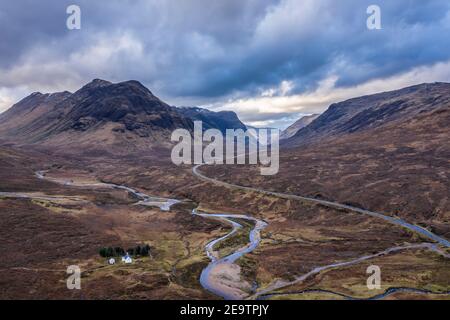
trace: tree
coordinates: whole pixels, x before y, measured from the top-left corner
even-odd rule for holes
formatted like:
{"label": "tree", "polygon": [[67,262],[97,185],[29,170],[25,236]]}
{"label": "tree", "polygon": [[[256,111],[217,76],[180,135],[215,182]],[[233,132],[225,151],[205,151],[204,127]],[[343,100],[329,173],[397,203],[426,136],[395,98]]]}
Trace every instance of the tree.
{"label": "tree", "polygon": [[100,249],[99,252],[100,256],[106,258],[107,256],[107,249],[104,247]]}
{"label": "tree", "polygon": [[140,245],[139,245],[135,247],[135,254],[136,256],[141,255],[141,249]]}
{"label": "tree", "polygon": [[115,252],[115,256],[123,256],[125,254],[124,249],[120,247],[116,247],[114,250]]}
{"label": "tree", "polygon": [[144,256],[148,256],[150,252],[150,246],[147,244],[141,248],[141,255]]}
{"label": "tree", "polygon": [[108,247],[106,251],[107,258],[108,257],[113,257],[114,255],[114,249],[112,247]]}

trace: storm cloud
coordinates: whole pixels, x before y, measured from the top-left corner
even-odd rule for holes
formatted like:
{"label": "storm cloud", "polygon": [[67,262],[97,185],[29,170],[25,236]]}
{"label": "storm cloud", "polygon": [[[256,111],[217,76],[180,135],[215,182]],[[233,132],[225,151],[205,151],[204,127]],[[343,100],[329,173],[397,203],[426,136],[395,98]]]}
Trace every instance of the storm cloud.
{"label": "storm cloud", "polygon": [[[103,78],[112,81],[136,79],[148,86],[154,93],[172,104],[206,106],[213,109],[226,108],[236,110],[243,120],[255,124],[285,126],[299,114],[323,111],[333,99],[344,99],[357,95],[392,89],[419,82],[450,81],[450,36],[450,2],[446,0],[413,1],[409,0],[381,1],[349,0],[232,0],[210,1],[204,0],[52,1],[15,0],[0,3],[0,111],[6,109],[14,101],[33,91],[74,90],[94,78]],[[367,7],[375,3],[381,7],[382,30],[370,30],[366,27]],[[81,30],[66,29],[66,9],[71,3],[81,7]]]}

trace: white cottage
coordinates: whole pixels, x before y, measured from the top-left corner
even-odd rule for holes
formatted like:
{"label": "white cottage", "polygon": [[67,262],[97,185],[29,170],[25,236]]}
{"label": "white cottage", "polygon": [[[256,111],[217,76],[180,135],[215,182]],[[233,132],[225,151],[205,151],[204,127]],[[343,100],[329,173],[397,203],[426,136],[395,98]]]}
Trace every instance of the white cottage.
{"label": "white cottage", "polygon": [[122,262],[127,264],[131,264],[132,263],[132,259],[129,255],[128,252],[126,255],[122,257]]}

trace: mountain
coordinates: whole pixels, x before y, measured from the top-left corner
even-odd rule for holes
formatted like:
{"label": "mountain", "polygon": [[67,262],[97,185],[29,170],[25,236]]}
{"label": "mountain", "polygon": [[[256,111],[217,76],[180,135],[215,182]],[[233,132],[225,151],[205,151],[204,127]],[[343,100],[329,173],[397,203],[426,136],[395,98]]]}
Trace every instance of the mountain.
{"label": "mountain", "polygon": [[9,133],[12,135],[20,134],[20,129],[33,121],[49,112],[60,102],[69,97],[72,93],[65,91],[67,92],[62,92],[50,94],[49,93],[45,94],[38,92],[33,93],[20,101],[0,115],[0,132]]}
{"label": "mountain", "polygon": [[317,118],[320,116],[317,114],[312,114],[314,115],[304,116],[302,117],[290,126],[281,132],[280,136],[280,140],[287,139],[293,136],[301,129],[307,126]]}
{"label": "mountain", "polygon": [[195,107],[181,107],[176,110],[180,113],[193,121],[203,121],[203,130],[214,128],[219,129],[224,135],[227,129],[241,129],[246,130],[246,125],[240,121],[238,117],[235,112],[229,111],[224,111],[214,112],[206,109]]}
{"label": "mountain", "polygon": [[426,226],[430,230],[446,237],[450,237],[450,191],[449,183],[450,135],[450,83],[432,83],[419,85],[399,90],[361,97],[334,104],[318,118],[291,138],[282,141],[283,146],[280,155],[280,170],[276,175],[262,178],[258,176],[258,168],[251,169],[247,167],[226,166],[217,173],[217,177],[226,177],[227,182],[240,185],[248,185],[267,190],[286,192],[343,203],[402,218],[411,223]]}
{"label": "mountain", "polygon": [[360,97],[333,104],[327,110],[308,126],[301,129],[292,137],[284,141],[284,145],[289,146],[303,145],[363,132],[388,125],[404,125],[411,121],[418,116],[449,108],[450,100],[450,84],[446,83],[433,83],[429,84],[422,84],[394,91]]}
{"label": "mountain", "polygon": [[152,146],[170,144],[170,133],[177,128],[185,128],[192,131],[193,125],[192,120],[184,116],[174,107],[168,105],[155,96],[145,87],[137,81],[128,81],[115,84],[104,80],[95,79],[74,93],[66,92],[50,94],[34,93],[20,101],[0,116],[0,137],[22,144],[39,144],[61,148],[69,150],[73,147],[77,149],[91,149],[106,148],[120,152],[134,151]]}

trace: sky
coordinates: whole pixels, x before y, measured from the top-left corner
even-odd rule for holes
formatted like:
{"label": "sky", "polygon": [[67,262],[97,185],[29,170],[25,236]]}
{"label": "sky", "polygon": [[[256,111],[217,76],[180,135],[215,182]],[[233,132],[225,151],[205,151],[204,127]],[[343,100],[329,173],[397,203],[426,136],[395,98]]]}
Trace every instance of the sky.
{"label": "sky", "polygon": [[[203,0],[88,0],[84,1],[48,0],[16,0],[0,2],[0,113],[32,92],[74,91],[95,78],[118,82],[132,79],[140,81],[156,95],[171,105],[204,107],[214,110],[234,110],[245,123],[256,126],[284,128],[303,115],[323,112],[332,103],[367,94],[392,90],[424,82],[450,81],[450,1],[446,0]],[[81,10],[81,29],[69,30],[66,25],[68,5],[77,4]],[[380,9],[381,29],[368,29],[367,24],[369,5],[378,5]]]}

